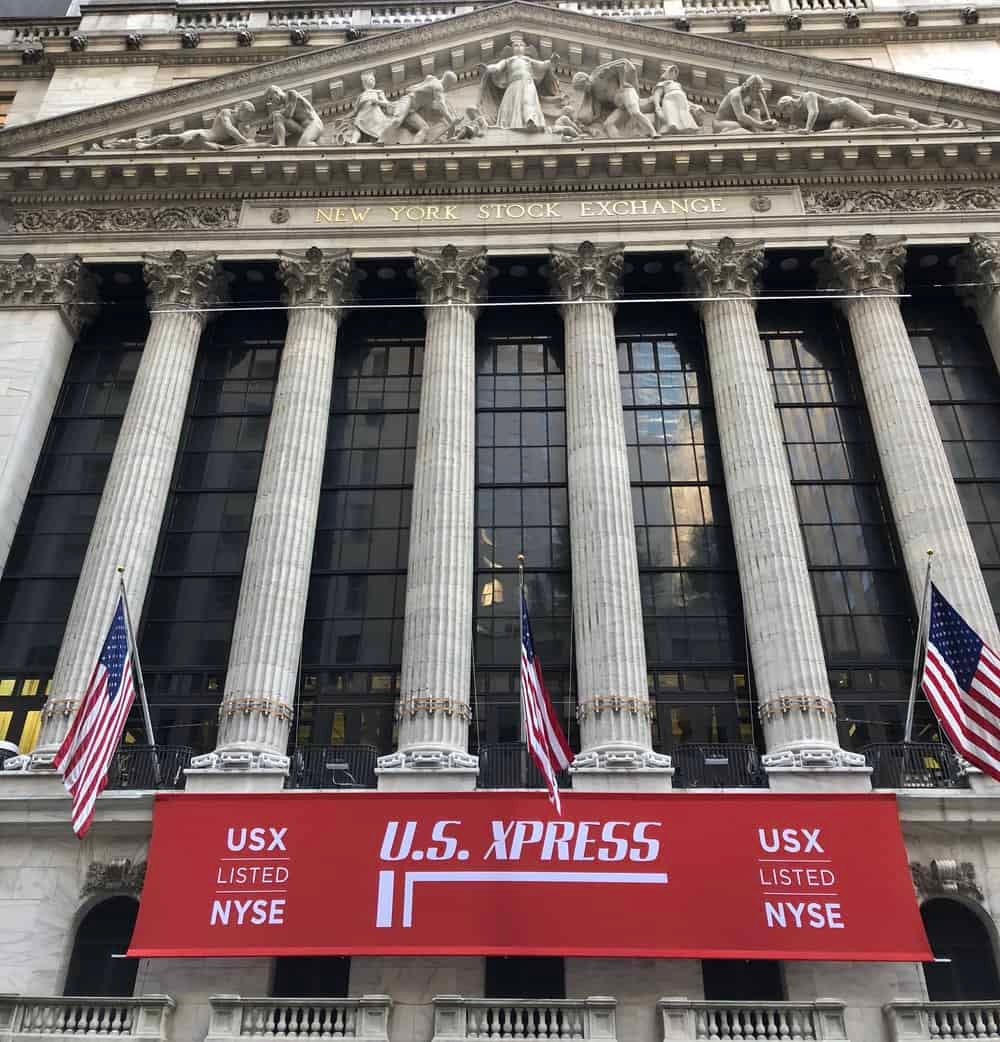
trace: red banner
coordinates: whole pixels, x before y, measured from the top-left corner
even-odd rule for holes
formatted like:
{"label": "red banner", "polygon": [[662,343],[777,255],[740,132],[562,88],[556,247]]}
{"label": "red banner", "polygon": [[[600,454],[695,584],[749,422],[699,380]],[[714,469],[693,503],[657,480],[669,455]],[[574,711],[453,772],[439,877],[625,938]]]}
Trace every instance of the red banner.
{"label": "red banner", "polygon": [[543,793],[493,791],[445,794],[353,792],[234,795],[168,794],[156,797],[152,845],[131,956],[504,954],[917,961],[931,958],[915,899],[892,795],[679,794],[564,794],[562,817],[555,817]]}

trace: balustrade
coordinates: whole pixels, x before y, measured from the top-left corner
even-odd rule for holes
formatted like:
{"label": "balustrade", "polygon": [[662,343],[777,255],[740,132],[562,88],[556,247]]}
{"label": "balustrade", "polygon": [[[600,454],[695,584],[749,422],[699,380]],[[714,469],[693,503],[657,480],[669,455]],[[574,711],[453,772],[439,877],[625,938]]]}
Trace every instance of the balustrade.
{"label": "balustrade", "polygon": [[801,1003],[791,1002],[752,1003],[695,1001],[682,998],[668,998],[659,1000],[664,1042],[699,1042],[703,1040],[741,1040],[745,1042],[768,1042],[772,1040],[787,1040],[791,1042],[848,1042],[844,1013],[845,1003],[833,1000],[819,1000]]}
{"label": "balustrade", "polygon": [[969,1040],[1000,1038],[1000,1002],[910,1002],[900,1001],[890,1003],[883,1007],[890,1042],[930,1042],[941,1039]]}
{"label": "balustrade", "polygon": [[498,1039],[521,1040],[550,1039],[616,1040],[615,1017],[616,999],[596,995],[582,1000],[487,999],[445,995],[434,997],[434,1034],[432,1042],[461,1042],[467,1040]]}
{"label": "balustrade", "polygon": [[67,997],[0,996],[0,1037],[7,1042],[32,1042],[36,1039],[67,1039],[83,1036],[101,1038],[133,1038],[163,1042],[167,1037],[167,1021],[176,1004],[171,997],[162,995],[151,995],[135,998],[89,998]]}
{"label": "balustrade", "polygon": [[210,998],[211,1018],[206,1042],[226,1042],[237,1039],[261,1040],[279,1038],[348,1038],[387,1042],[391,999],[385,995],[367,995],[359,998],[321,999],[289,999],[243,998],[239,996],[214,996]]}

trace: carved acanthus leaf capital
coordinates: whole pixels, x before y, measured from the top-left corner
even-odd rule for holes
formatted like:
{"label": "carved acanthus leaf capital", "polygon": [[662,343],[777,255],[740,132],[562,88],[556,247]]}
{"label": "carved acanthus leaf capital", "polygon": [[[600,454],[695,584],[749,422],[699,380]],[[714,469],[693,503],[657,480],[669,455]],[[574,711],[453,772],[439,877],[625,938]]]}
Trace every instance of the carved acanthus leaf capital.
{"label": "carved acanthus leaf capital", "polygon": [[97,280],[83,265],[80,256],[41,261],[31,254],[24,254],[19,260],[0,263],[0,305],[5,307],[38,308],[51,307],[58,308],[73,336],[78,335],[83,325],[97,313]]}
{"label": "carved acanthus leaf capital", "polygon": [[591,242],[585,241],[577,248],[550,247],[550,276],[555,294],[563,301],[616,301],[620,294],[624,265],[624,244],[602,247],[596,246]]}
{"label": "carved acanthus leaf capital", "polygon": [[753,297],[758,290],[760,274],[765,264],[763,240],[734,240],[729,237],[724,237],[716,244],[688,242],[688,267],[689,279],[695,291],[705,297]]}
{"label": "carved acanthus leaf capital", "polygon": [[931,860],[928,866],[918,862],[910,862],[911,875],[915,889],[919,897],[924,898],[944,895],[957,894],[979,901],[983,901],[983,894],[976,879],[975,866],[970,862],[961,862],[951,859]]}
{"label": "carved acanthus leaf capital", "polygon": [[142,890],[146,872],[146,860],[133,861],[129,858],[114,858],[107,862],[91,862],[88,867],[86,877],[81,890],[81,896],[86,897],[96,894],[119,893],[126,893],[138,896]]}
{"label": "carved acanthus leaf capital", "polygon": [[957,281],[956,290],[967,303],[978,306],[985,305],[1000,288],[1000,239],[977,233],[971,236],[968,245],[960,255],[956,272]]}
{"label": "carved acanthus leaf capital", "polygon": [[487,252],[482,248],[460,249],[452,245],[447,245],[440,249],[415,249],[415,268],[418,291],[424,303],[430,305],[449,303],[477,306],[485,298],[488,279]]}
{"label": "carved acanthus leaf capital", "polygon": [[326,251],[314,246],[304,251],[279,251],[279,273],[286,290],[285,301],[289,306],[304,306],[325,307],[337,309],[350,301],[353,291],[351,254],[348,250]]}
{"label": "carved acanthus leaf capital", "polygon": [[902,285],[906,253],[904,237],[880,238],[866,233],[857,240],[830,238],[821,267],[826,284],[852,294],[898,294]]}
{"label": "carved acanthus leaf capital", "polygon": [[226,300],[228,296],[227,289],[230,279],[222,269],[215,254],[188,254],[178,249],[168,255],[144,255],[144,276],[149,292],[149,301],[152,309],[198,311],[207,319],[205,311]]}

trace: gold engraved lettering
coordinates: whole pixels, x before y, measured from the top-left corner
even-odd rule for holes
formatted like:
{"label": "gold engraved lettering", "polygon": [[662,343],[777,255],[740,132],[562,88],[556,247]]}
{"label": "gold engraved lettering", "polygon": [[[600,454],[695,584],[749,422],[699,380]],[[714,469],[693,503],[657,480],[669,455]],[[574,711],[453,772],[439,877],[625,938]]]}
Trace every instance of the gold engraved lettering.
{"label": "gold engraved lettering", "polygon": [[710,198],[711,208],[711,212],[716,213],[726,213],[723,199],[716,197]]}
{"label": "gold engraved lettering", "polygon": [[399,222],[406,207],[400,206],[389,205],[389,209],[392,214],[393,220],[395,222]]}
{"label": "gold engraved lettering", "polygon": [[594,203],[587,201],[580,201],[580,217],[592,217],[596,216],[594,212]]}
{"label": "gold engraved lettering", "polygon": [[661,200],[654,200],[653,204],[652,213],[654,215],[661,215],[666,216],[668,212],[666,207]]}
{"label": "gold engraved lettering", "polygon": [[671,213],[682,213],[687,214],[689,211],[689,200],[683,199],[681,200],[673,199],[670,200],[671,206]]}
{"label": "gold engraved lettering", "polygon": [[690,208],[691,212],[694,213],[703,214],[709,212],[709,201],[706,199],[700,198],[691,199]]}

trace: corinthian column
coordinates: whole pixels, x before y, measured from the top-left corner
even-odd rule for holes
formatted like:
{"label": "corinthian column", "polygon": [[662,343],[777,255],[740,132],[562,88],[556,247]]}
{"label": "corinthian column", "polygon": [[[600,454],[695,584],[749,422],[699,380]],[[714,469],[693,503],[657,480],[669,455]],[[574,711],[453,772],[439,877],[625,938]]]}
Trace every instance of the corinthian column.
{"label": "corinthian column", "polygon": [[326,252],[314,247],[304,252],[279,254],[279,266],[289,307],[288,324],[253,514],[225,686],[216,752],[194,759],[192,768],[288,768],[286,749],[295,696],[326,445],[340,308],[350,291],[351,261],[347,251]]}
{"label": "corinthian column", "polygon": [[623,268],[622,247],[599,248],[586,241],[577,249],[551,249],[551,277],[561,304],[565,333],[567,451],[574,625],[581,749],[573,764],[574,788],[608,787],[608,771],[628,772],[634,783],[636,772],[648,772],[648,784],[668,788],[670,758],[652,752],[648,688],[637,558],[613,316]]}
{"label": "corinthian column", "polygon": [[700,295],[707,298],[699,307],[705,331],[726,485],[756,689],[767,749],[764,764],[774,770],[772,784],[795,786],[796,768],[863,768],[864,758],[840,749],[823,648],[783,438],[756,320],[753,299],[764,260],[762,241],[738,242],[726,237],[714,245],[688,243],[689,271]]}
{"label": "corinthian column", "polygon": [[944,594],[992,647],[1000,644],[995,617],[951,471],[896,297],[901,289],[905,249],[902,238],[880,239],[866,234],[858,240],[830,239],[826,254],[826,278],[852,297],[840,302],[848,320],[885,481],[913,595],[918,604],[922,596],[928,549],[934,550],[934,579]]}
{"label": "corinthian column", "polygon": [[976,233],[970,237],[970,241],[961,256],[957,272],[957,289],[961,297],[974,308],[986,335],[996,366],[1000,370],[1000,239]]}
{"label": "corinthian column", "polygon": [[95,314],[96,281],[84,268],[78,256],[42,261],[27,253],[17,261],[0,263],[0,312],[3,316],[4,335],[0,350],[0,572],[1,576],[60,390],[74,342],[85,322]]}
{"label": "corinthian column", "polygon": [[426,332],[410,531],[397,752],[379,761],[380,788],[418,788],[417,776],[435,776],[432,787],[474,787],[479,762],[467,752],[470,705],[474,531],[475,393],[475,320],[486,285],[486,251],[481,249],[461,250],[449,245],[440,250],[416,250],[415,263],[418,288],[426,307]]}
{"label": "corinthian column", "polygon": [[118,591],[117,566],[123,566],[126,591],[134,621],[138,621],[144,601],[181,432],[200,338],[207,318],[205,309],[218,302],[225,283],[214,255],[187,255],[179,250],[169,255],[146,256],[144,270],[152,313],[151,324],[116,446],[74,597],[43,715],[39,744],[32,758],[32,767],[49,766],[83,694],[107,632]]}

